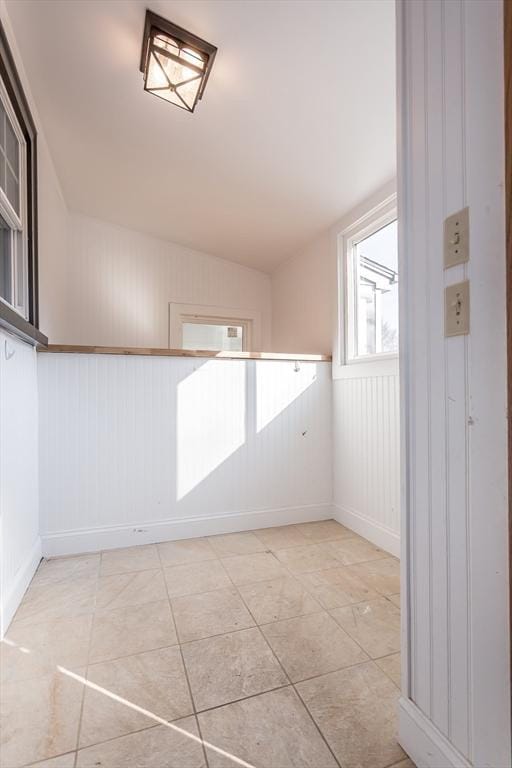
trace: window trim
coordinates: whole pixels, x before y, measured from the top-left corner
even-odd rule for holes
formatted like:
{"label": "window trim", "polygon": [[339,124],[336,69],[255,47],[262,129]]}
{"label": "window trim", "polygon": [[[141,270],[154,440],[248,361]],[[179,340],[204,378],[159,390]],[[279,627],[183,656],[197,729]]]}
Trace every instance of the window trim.
{"label": "window trim", "polygon": [[236,324],[249,323],[247,343],[247,352],[254,352],[261,349],[262,329],[261,313],[259,311],[211,305],[199,305],[169,301],[169,324],[168,349],[182,349],[182,331],[181,327],[182,317],[196,317],[206,319],[215,319],[228,324]]}
{"label": "window trim", "polygon": [[4,301],[0,301],[0,326],[32,344],[47,345],[48,339],[39,329],[38,282],[38,240],[37,181],[37,131],[14,61],[3,25],[0,22],[0,77],[24,138],[26,146],[26,198],[22,203],[22,213],[26,215],[27,282],[26,295],[28,318],[24,318],[15,308]]}
{"label": "window trim", "polygon": [[399,353],[377,353],[373,355],[356,357],[352,355],[353,343],[349,335],[352,297],[350,288],[351,284],[349,270],[348,249],[354,245],[393,221],[397,219],[397,196],[394,192],[338,233],[336,237],[337,257],[337,281],[335,345],[333,352],[333,378],[357,378],[368,376],[393,374],[397,372]]}

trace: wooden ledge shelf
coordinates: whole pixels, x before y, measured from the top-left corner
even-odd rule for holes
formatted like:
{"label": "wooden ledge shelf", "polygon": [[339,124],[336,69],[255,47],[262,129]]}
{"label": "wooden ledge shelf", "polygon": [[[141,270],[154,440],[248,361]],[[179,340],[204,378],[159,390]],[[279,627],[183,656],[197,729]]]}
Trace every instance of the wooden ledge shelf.
{"label": "wooden ledge shelf", "polygon": [[331,362],[332,357],[328,355],[255,352],[219,352],[204,350],[169,349],[163,348],[142,348],[95,346],[67,345],[51,344],[45,347],[39,347],[37,352],[44,353],[104,354],[112,355],[152,356],[173,357],[193,357],[217,359],[236,359],[315,362]]}

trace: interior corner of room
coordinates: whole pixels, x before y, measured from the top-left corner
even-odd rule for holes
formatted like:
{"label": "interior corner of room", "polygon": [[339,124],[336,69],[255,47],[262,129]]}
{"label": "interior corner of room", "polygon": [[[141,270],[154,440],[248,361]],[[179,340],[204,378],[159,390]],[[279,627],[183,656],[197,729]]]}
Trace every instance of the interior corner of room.
{"label": "interior corner of room", "polygon": [[510,0],[247,0],[156,0],[149,8],[138,0],[0,0],[0,599],[3,664],[0,698],[5,697],[4,768],[142,765],[152,768],[255,766],[266,768],[504,768],[511,766],[507,415],[507,296],[505,173],[503,34]]}

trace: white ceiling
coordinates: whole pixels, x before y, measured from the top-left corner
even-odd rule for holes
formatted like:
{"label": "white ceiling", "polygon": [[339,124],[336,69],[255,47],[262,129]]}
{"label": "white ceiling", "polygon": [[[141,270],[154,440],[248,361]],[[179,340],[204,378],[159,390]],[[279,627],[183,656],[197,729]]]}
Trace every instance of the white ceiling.
{"label": "white ceiling", "polygon": [[[8,11],[69,209],[153,234],[267,271],[303,246],[395,173],[395,107],[394,0],[148,0],[148,4],[137,0],[8,0]],[[155,12],[215,44],[219,50],[205,95],[192,115],[144,92],[139,61],[145,10],[147,4]]]}

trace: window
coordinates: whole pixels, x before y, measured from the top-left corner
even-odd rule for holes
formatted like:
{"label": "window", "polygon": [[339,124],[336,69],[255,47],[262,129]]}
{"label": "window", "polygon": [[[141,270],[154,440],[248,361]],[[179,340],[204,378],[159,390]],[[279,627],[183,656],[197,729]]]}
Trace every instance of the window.
{"label": "window", "polygon": [[345,363],[375,359],[398,355],[398,256],[396,211],[393,207],[385,213],[373,212],[344,234],[342,255],[344,268],[344,286],[345,312],[339,316],[344,318]]}
{"label": "window", "polygon": [[169,302],[169,348],[175,349],[215,351],[223,351],[228,353],[251,352],[261,349],[262,325],[260,312],[246,308],[233,308],[222,306]]}
{"label": "window", "polygon": [[248,326],[248,321],[223,320],[215,317],[203,318],[184,316],[182,320],[182,348],[190,350],[204,350],[238,352],[247,350]]}
{"label": "window", "polygon": [[46,343],[46,338],[38,331],[37,280],[37,252],[36,131],[7,42],[3,29],[0,25],[0,325],[28,340]]}
{"label": "window", "polygon": [[28,321],[27,247],[26,206],[26,143],[3,84],[0,81],[0,298],[14,309]]}

